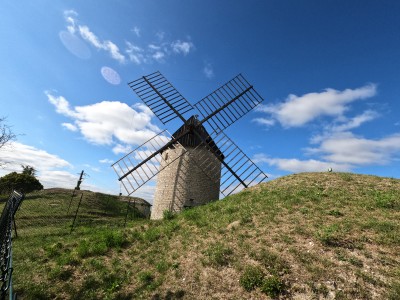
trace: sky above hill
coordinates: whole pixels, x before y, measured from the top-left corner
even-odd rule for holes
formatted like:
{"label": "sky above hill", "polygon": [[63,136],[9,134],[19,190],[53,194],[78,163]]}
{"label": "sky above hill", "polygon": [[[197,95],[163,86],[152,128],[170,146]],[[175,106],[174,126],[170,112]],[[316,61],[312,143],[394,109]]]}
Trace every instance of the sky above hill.
{"label": "sky above hill", "polygon": [[[174,123],[164,126],[129,88],[127,82],[159,70],[187,100],[194,104],[239,73],[243,74],[265,100],[258,107],[224,131],[271,179],[291,173],[334,170],[400,178],[400,17],[400,1],[321,1],[317,0],[291,1],[71,1],[3,1],[0,5],[0,102],[0,117],[7,117],[6,122],[18,136],[16,141],[0,150],[0,161],[8,163],[0,170],[0,176],[21,168],[21,164],[34,166],[45,188],[56,187],[73,188],[82,169],[87,175],[81,188],[116,194],[122,189],[110,164],[164,129],[174,132],[180,124]],[[154,190],[154,181],[133,194],[151,201]]]}

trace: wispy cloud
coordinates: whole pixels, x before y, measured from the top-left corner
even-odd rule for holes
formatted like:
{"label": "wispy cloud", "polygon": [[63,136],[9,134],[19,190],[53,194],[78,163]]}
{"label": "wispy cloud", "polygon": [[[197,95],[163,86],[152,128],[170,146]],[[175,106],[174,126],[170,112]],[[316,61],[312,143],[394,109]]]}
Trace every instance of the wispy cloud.
{"label": "wispy cloud", "polygon": [[215,76],[214,73],[213,66],[209,63],[205,63],[205,64],[203,68],[203,72],[206,77],[206,78],[210,79],[214,77]]}
{"label": "wispy cloud", "polygon": [[68,10],[64,11],[64,18],[67,23],[67,30],[72,34],[74,34],[76,31],[76,18],[78,15],[76,11],[72,10]]}
{"label": "wispy cloud", "polygon": [[353,117],[348,117],[342,116],[334,120],[329,124],[322,127],[323,132],[312,137],[310,141],[313,145],[319,143],[327,138],[332,137],[332,135],[342,132],[346,132],[359,127],[365,123],[373,120],[379,117],[381,115],[377,112],[372,110],[367,110],[363,112],[363,113]]}
{"label": "wispy cloud", "polygon": [[120,63],[124,63],[125,61],[125,56],[121,54],[119,49],[118,46],[109,40],[100,41],[98,37],[90,30],[88,26],[78,26],[79,32],[82,38],[87,41],[96,48],[98,49],[107,51],[111,56],[114,59],[120,62]]}
{"label": "wispy cloud", "polygon": [[56,112],[72,119],[74,124],[66,123],[70,130],[74,125],[84,138],[84,139],[91,143],[101,145],[113,145],[119,149],[117,145],[122,144],[125,148],[128,145],[137,145],[141,144],[155,135],[160,129],[151,123],[152,114],[150,110],[142,104],[138,104],[132,108],[126,104],[116,101],[104,101],[90,105],[71,107],[68,101],[63,96],[56,96],[47,91],[45,93],[50,103],[54,105]]}
{"label": "wispy cloud", "polygon": [[172,50],[176,53],[182,54],[185,55],[189,54],[194,48],[193,42],[187,41],[175,40],[177,41],[172,42],[171,45]]}
{"label": "wispy cloud", "polygon": [[[107,52],[115,60],[121,63],[132,62],[138,65],[145,63],[154,63],[152,62],[164,63],[169,56],[173,55],[181,55],[186,56],[195,49],[194,44],[190,41],[190,37],[185,39],[165,40],[165,32],[157,32],[153,38],[157,42],[146,43],[143,41],[139,41],[140,45],[127,40],[124,48],[120,48],[116,43],[110,40],[99,38],[87,25],[83,24],[77,19],[78,13],[72,10],[65,10],[64,15],[68,36],[60,33],[61,38],[66,47],[73,53],[84,59],[91,55],[86,53],[81,54],[77,54],[76,45],[79,41],[76,36],[78,36],[85,41],[97,49]],[[141,37],[141,32],[140,27],[136,26],[131,30],[137,37]],[[75,45],[70,45],[72,41]]]}
{"label": "wispy cloud", "polygon": [[136,26],[134,26],[134,28],[130,31],[134,32],[137,37],[140,37],[141,36],[140,32],[140,28]]}
{"label": "wispy cloud", "polygon": [[126,42],[126,45],[127,47],[125,51],[127,53],[130,60],[132,62],[138,65],[144,62],[146,62],[146,59],[145,54],[143,49],[138,46],[137,46],[130,42]]}
{"label": "wispy cloud", "polygon": [[62,123],[61,125],[68,130],[72,131],[74,132],[78,130],[77,126],[73,125],[75,124],[67,123]]}
{"label": "wispy cloud", "polygon": [[78,13],[73,10],[65,10],[64,13],[64,18],[66,22],[66,27],[69,33],[74,37],[76,33],[79,33],[80,37],[99,50],[103,50],[109,53],[111,57],[121,63],[125,63],[125,55],[121,54],[119,48],[116,44],[109,40],[101,40],[92,32],[88,26],[84,25],[80,25],[77,19]]}
{"label": "wispy cloud", "polygon": [[273,158],[269,157],[264,154],[256,154],[253,158],[254,163],[267,163],[268,165],[276,167],[281,170],[291,172],[297,173],[302,172],[322,172],[328,170],[329,167],[336,171],[348,171],[351,169],[351,165],[347,164],[343,164],[326,161],[311,159],[306,160],[302,160],[295,158],[288,159],[286,158]]}
{"label": "wispy cloud", "polygon": [[286,128],[293,127],[299,127],[311,122],[320,117],[337,117],[342,116],[345,111],[348,110],[348,104],[355,101],[372,97],[376,95],[377,89],[375,84],[368,84],[368,85],[355,89],[348,89],[341,91],[329,89],[319,93],[309,93],[301,96],[289,95],[284,102],[270,105],[262,105],[257,110],[268,114],[268,119],[276,119],[280,124]]}
{"label": "wispy cloud", "polygon": [[102,159],[98,161],[101,163],[104,164],[112,164],[114,161],[110,159]]}

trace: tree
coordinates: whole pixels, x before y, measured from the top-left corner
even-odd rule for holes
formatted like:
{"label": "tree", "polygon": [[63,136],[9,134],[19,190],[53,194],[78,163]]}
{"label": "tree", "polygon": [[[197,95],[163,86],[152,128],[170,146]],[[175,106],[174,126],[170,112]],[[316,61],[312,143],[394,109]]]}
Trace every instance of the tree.
{"label": "tree", "polygon": [[36,190],[43,190],[43,185],[34,176],[26,174],[13,172],[0,178],[0,193],[5,194],[9,194],[14,189],[21,192],[25,193],[29,193]]}
{"label": "tree", "polygon": [[[16,139],[16,135],[12,132],[11,127],[5,123],[6,118],[4,117],[0,117],[0,149],[8,143]],[[2,166],[6,163],[0,161],[0,166]]]}
{"label": "tree", "polygon": [[4,145],[13,140],[15,140],[16,136],[12,131],[10,126],[6,124],[5,123],[6,118],[5,117],[1,117],[3,118],[0,118],[0,147],[1,149]]}
{"label": "tree", "polygon": [[30,175],[31,176],[36,177],[36,169],[33,167],[29,165],[21,165],[22,169],[23,169],[22,174]]}

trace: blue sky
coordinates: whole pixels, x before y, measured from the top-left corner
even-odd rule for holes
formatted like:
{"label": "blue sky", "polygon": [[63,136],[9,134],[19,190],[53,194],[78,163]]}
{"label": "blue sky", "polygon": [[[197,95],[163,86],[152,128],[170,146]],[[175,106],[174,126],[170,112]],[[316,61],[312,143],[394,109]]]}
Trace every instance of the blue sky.
{"label": "blue sky", "polygon": [[[325,171],[330,167],[335,170],[400,178],[400,103],[398,97],[400,93],[400,1],[304,1],[38,1],[3,1],[0,10],[0,38],[3,42],[0,48],[0,116],[7,116],[7,122],[19,136],[16,142],[0,150],[0,160],[9,163],[0,170],[0,175],[19,169],[21,164],[30,164],[38,170],[38,176],[45,187],[74,187],[80,170],[89,174],[81,187],[111,193],[119,193],[120,186],[110,164],[164,128],[173,133],[179,124],[175,123],[164,126],[143,104],[128,86],[128,82],[158,70],[193,104],[241,72],[265,99],[262,105],[226,130],[226,134],[272,178],[304,171]],[[135,195],[151,200],[154,182],[140,189]]]}

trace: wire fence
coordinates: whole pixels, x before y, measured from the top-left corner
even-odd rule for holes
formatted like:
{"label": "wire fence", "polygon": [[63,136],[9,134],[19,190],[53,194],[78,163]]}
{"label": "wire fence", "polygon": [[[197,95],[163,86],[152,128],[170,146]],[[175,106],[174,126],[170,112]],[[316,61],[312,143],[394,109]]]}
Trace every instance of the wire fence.
{"label": "wire fence", "polygon": [[11,299],[15,299],[16,295],[14,295],[12,288],[13,288],[12,277],[13,268],[12,263],[12,234],[13,222],[15,225],[14,218],[15,214],[21,203],[24,198],[24,195],[17,192],[13,191],[3,205],[2,212],[0,219],[0,286],[0,299],[2,300],[7,298]]}
{"label": "wire fence", "polygon": [[105,225],[119,227],[123,227],[131,220],[142,218],[148,218],[150,213],[150,205],[145,201],[139,198],[128,197],[109,195],[87,191],[61,189],[58,188],[39,191],[27,194],[23,203],[19,208],[15,217],[15,222],[18,235],[23,236],[30,236],[56,234],[63,234],[71,231],[80,226],[100,226]]}

